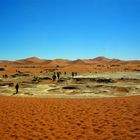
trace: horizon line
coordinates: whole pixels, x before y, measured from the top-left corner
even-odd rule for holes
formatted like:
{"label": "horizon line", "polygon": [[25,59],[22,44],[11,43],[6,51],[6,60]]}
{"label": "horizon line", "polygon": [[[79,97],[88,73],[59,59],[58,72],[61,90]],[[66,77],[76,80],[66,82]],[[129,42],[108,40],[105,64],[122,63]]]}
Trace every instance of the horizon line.
{"label": "horizon line", "polygon": [[27,59],[31,58],[35,58],[47,60],[59,60],[57,59],[68,60],[72,61],[79,60],[87,60],[99,58],[113,59],[115,59],[125,61],[134,61],[132,60],[136,61],[140,61],[140,59],[126,59],[111,57],[113,58],[104,56],[98,56],[90,58],[77,58],[73,59],[67,58],[58,58],[60,57],[56,58],[58,57],[54,58],[47,58],[36,56],[31,56],[27,57],[14,59],[0,59],[0,61],[15,61]]}

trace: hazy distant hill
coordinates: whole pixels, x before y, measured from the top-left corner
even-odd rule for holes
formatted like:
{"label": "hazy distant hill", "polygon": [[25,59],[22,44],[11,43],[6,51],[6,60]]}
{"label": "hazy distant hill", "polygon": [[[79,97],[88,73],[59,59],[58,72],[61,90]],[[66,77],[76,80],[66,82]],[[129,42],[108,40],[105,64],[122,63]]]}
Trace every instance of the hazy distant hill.
{"label": "hazy distant hill", "polygon": [[15,63],[16,63],[19,64],[17,63],[22,64],[38,64],[45,63],[47,61],[48,62],[50,60],[41,59],[37,57],[32,57],[28,58],[19,60],[16,60]]}
{"label": "hazy distant hill", "polygon": [[49,67],[58,66],[56,65],[61,66],[69,66],[73,65],[71,66],[78,65],[140,65],[140,60],[133,60],[127,61],[116,59],[111,59],[104,57],[98,57],[91,59],[79,59],[75,60],[59,59],[49,60],[45,59],[41,59],[37,57],[29,57],[31,58],[22,59],[14,61],[0,60],[0,64],[10,65],[14,64],[15,65],[45,65]]}

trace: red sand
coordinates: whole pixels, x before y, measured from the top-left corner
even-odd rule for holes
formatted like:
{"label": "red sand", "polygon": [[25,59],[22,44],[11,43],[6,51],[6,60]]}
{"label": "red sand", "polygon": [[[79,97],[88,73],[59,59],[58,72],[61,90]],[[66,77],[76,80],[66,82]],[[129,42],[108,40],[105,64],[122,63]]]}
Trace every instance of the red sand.
{"label": "red sand", "polygon": [[0,140],[62,140],[140,140],[140,96],[132,97],[107,98],[99,99],[49,99],[31,98],[9,97],[4,97],[0,96]]}

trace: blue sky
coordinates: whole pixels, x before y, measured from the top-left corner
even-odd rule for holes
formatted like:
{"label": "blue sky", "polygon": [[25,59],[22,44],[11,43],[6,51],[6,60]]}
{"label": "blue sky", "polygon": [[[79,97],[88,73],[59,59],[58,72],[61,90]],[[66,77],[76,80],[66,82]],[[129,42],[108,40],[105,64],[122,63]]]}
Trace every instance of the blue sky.
{"label": "blue sky", "polygon": [[50,59],[59,58],[74,59],[81,58],[93,58],[99,56],[103,56],[111,58],[128,59],[140,59],[140,0],[0,0],[0,59],[12,59],[12,60],[34,56],[42,58]]}

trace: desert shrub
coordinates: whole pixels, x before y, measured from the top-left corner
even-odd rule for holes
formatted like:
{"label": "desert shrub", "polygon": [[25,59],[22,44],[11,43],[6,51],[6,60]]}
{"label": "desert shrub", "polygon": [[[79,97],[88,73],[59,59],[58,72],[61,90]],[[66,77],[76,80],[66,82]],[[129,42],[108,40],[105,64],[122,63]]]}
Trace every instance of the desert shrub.
{"label": "desert shrub", "polygon": [[110,66],[112,67],[119,67],[121,65],[117,65],[113,64],[113,65]]}
{"label": "desert shrub", "polygon": [[62,83],[60,82],[65,82],[65,79],[60,79],[56,82]]}
{"label": "desert shrub", "polygon": [[63,87],[63,89],[67,89],[71,90],[78,89],[77,87],[73,86],[67,86]]}
{"label": "desert shrub", "polygon": [[97,79],[97,82],[100,83],[112,83],[114,81],[111,79]]}
{"label": "desert shrub", "polygon": [[38,78],[41,80],[53,80],[49,77],[41,77],[43,78]]}
{"label": "desert shrub", "polygon": [[0,68],[0,71],[5,71],[5,69],[4,68]]}

